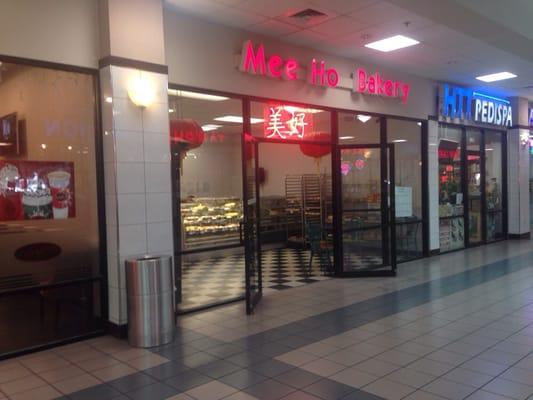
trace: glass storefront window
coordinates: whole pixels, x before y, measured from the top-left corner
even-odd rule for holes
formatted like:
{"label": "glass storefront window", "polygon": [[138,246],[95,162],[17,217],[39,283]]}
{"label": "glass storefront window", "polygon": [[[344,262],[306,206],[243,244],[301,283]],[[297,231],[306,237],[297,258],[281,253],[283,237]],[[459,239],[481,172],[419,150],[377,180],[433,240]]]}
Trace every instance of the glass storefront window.
{"label": "glass storefront window", "polygon": [[438,161],[439,169],[439,207],[440,227],[439,231],[440,241],[440,250],[443,252],[464,247],[464,201],[462,189],[462,168],[461,155],[462,129],[440,125],[439,130]]}
{"label": "glass storefront window", "polygon": [[487,240],[492,241],[500,239],[504,237],[503,222],[503,199],[502,189],[503,185],[502,178],[503,165],[502,158],[503,154],[502,139],[502,133],[497,131],[485,131],[485,175],[486,197],[487,221]]}
{"label": "glass storefront window", "polygon": [[[180,309],[189,309],[204,306],[242,296],[244,292],[244,258],[242,244],[242,166],[241,162],[242,116],[242,100],[203,93],[169,89],[170,136],[173,162],[178,171],[176,178],[179,189],[179,198],[174,199],[178,204],[180,212],[180,256],[182,280]],[[217,274],[228,276],[227,289],[209,287],[208,279]],[[202,279],[206,280],[205,285],[200,284]]]}
{"label": "glass storefront window", "polygon": [[467,173],[468,195],[469,240],[469,244],[476,244],[482,242],[482,193],[481,170],[481,131],[473,129],[467,129],[466,133],[467,151]]}
{"label": "glass storefront window", "polygon": [[421,123],[414,121],[387,119],[387,141],[394,154],[395,201],[396,215],[396,240],[397,258],[399,262],[421,257],[423,253],[422,204],[422,171],[421,148]]}
{"label": "glass storefront window", "polygon": [[372,116],[364,114],[339,112],[338,117],[339,144],[344,145],[352,144],[356,145],[373,144],[380,144],[380,117]]}
{"label": "glass storefront window", "polygon": [[[0,69],[0,223],[0,294],[0,353],[17,350],[92,332],[102,327],[100,304],[100,244],[97,190],[95,99],[93,75],[2,62]],[[58,282],[65,286],[52,288]]]}

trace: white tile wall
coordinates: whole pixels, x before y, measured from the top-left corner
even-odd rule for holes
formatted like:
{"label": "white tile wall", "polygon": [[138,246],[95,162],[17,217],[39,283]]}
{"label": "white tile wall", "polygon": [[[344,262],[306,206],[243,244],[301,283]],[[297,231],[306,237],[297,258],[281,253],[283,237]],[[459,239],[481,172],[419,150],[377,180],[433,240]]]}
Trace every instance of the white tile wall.
{"label": "white tile wall", "polygon": [[[166,75],[143,72],[127,68],[113,66],[102,69],[101,73],[102,109],[102,125],[108,133],[104,140],[107,233],[108,238],[109,320],[116,324],[126,324],[127,318],[124,263],[126,259],[140,256],[150,253],[173,254],[172,209],[170,171],[170,147],[168,129],[168,101],[167,97],[168,79]],[[156,99],[154,104],[145,109],[135,106],[128,97],[127,91],[131,80],[142,75],[151,81],[155,88]],[[112,96],[112,102],[108,103],[103,99]]]}
{"label": "white tile wall", "polygon": [[147,226],[148,248],[148,252],[153,253],[160,253],[167,252],[168,250],[173,248],[173,243],[172,226],[171,222],[159,222],[157,223],[148,223]]}
{"label": "white tile wall", "polygon": [[146,188],[146,192],[151,193],[170,193],[171,176],[170,163],[145,163]]}
{"label": "white tile wall", "polygon": [[147,222],[160,222],[171,221],[172,217],[172,197],[171,193],[150,193],[146,195],[146,218]]}
{"label": "white tile wall", "polygon": [[134,131],[115,131],[116,155],[116,161],[121,162],[144,162],[144,136],[142,132]]}
{"label": "white tile wall", "polygon": [[143,254],[147,252],[146,224],[121,225],[119,227],[119,252],[120,256]]}
{"label": "white tile wall", "polygon": [[125,163],[117,162],[116,167],[117,193],[121,194],[134,193],[145,193],[145,172],[144,163]]}
{"label": "white tile wall", "polygon": [[142,194],[120,194],[117,196],[118,212],[118,220],[120,225],[137,224],[144,224],[146,221],[146,196],[143,192]]}
{"label": "white tile wall", "polygon": [[144,160],[147,162],[166,163],[170,162],[171,155],[170,154],[170,149],[169,136],[168,132],[164,134],[148,133],[144,133]]}

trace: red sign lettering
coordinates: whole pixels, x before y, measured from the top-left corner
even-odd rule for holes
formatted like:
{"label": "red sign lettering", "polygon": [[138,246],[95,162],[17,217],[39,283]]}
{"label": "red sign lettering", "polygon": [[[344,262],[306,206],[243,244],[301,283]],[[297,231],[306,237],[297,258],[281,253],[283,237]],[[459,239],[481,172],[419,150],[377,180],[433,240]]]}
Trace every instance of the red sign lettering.
{"label": "red sign lettering", "polygon": [[368,74],[366,70],[359,68],[354,75],[354,81],[353,90],[358,92],[388,97],[397,97],[401,99],[402,103],[406,104],[410,91],[410,85],[399,81],[386,80],[377,72],[374,74]]}
{"label": "red sign lettering", "polygon": [[326,69],[324,60],[317,63],[316,59],[313,59],[310,66],[310,70],[308,73],[308,79],[309,83],[316,85],[323,86],[336,87],[339,81],[339,76],[337,71],[333,68]]}
{"label": "red sign lettering", "polygon": [[264,135],[266,138],[283,139],[303,139],[307,132],[312,132],[313,128],[313,121],[312,114],[301,108],[292,106],[274,105],[265,105],[264,110]]}
{"label": "red sign lettering", "polygon": [[263,45],[261,44],[257,47],[257,51],[254,51],[254,47],[252,42],[249,40],[243,44],[241,63],[239,69],[244,72],[277,78],[284,78],[289,80],[293,80],[297,79],[298,64],[295,60],[290,59],[285,62],[281,56],[277,55],[273,55],[266,59]]}

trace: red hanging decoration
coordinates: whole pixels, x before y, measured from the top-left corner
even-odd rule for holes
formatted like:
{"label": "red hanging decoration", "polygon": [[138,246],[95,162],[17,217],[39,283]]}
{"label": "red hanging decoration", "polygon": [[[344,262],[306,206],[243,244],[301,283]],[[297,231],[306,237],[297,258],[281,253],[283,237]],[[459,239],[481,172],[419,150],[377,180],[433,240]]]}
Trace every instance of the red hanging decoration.
{"label": "red hanging decoration", "polygon": [[197,122],[192,119],[184,119],[180,120],[170,120],[170,132],[171,142],[180,145],[182,151],[187,151],[198,147],[202,145],[205,139],[205,134],[201,126]]}
{"label": "red hanging decoration", "polygon": [[306,138],[306,140],[310,140],[318,142],[326,142],[324,143],[311,144],[305,143],[301,143],[299,144],[301,152],[305,155],[310,157],[319,158],[323,157],[331,152],[330,138],[330,134],[325,132],[314,132],[316,133],[309,134]]}

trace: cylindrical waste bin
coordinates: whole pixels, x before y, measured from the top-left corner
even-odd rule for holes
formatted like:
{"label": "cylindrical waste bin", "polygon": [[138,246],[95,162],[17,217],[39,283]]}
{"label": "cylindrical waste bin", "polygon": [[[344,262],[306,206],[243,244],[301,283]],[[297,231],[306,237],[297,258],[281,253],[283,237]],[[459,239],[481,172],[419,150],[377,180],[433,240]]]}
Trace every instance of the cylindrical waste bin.
{"label": "cylindrical waste bin", "polygon": [[142,258],[126,260],[126,276],[128,323],[128,336],[130,345],[138,347],[150,347],[162,345],[173,341],[175,329],[174,296],[174,287],[172,261],[170,256],[147,256]]}

